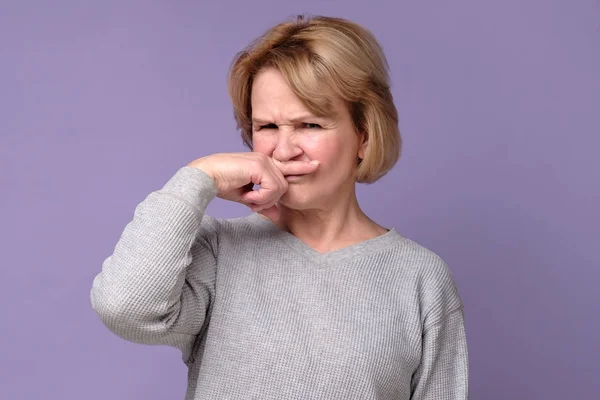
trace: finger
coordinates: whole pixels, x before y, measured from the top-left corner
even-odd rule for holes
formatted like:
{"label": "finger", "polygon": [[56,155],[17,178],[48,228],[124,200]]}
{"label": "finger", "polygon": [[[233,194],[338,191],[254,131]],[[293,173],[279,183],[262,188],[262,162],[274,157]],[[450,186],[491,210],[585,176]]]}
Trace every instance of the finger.
{"label": "finger", "polygon": [[273,202],[280,196],[276,191],[265,188],[262,185],[259,189],[244,193],[240,196],[241,202],[245,203],[258,205],[263,206]]}
{"label": "finger", "polygon": [[250,209],[254,212],[258,212],[259,214],[262,210],[263,212],[264,207],[260,205],[252,204],[250,207]]}
{"label": "finger", "polygon": [[252,203],[242,203],[252,210],[253,212],[261,214],[267,210],[266,212],[268,213],[272,213],[272,211],[267,211],[275,205],[272,203],[270,203],[266,205],[260,205]]}
{"label": "finger", "polygon": [[266,210],[278,204],[279,199],[277,199],[275,200],[270,202],[264,205],[260,206],[258,211],[261,211]]}
{"label": "finger", "polygon": [[316,160],[310,162],[300,161],[289,161],[281,162],[274,159],[274,164],[280,171],[284,175],[299,175],[308,174],[314,172],[319,167],[320,162]]}
{"label": "finger", "polygon": [[270,205],[274,202],[262,204],[258,204],[254,202],[248,201],[241,198],[235,201],[239,203],[246,206],[255,212],[258,212],[266,208],[270,207]]}

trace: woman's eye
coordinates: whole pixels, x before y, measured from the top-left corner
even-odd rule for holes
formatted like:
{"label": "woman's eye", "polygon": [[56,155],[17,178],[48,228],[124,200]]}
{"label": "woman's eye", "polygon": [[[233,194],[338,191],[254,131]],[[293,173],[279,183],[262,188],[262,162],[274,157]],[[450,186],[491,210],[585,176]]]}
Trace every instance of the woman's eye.
{"label": "woman's eye", "polygon": [[318,129],[322,127],[318,124],[314,123],[305,123],[304,126],[305,128],[312,129]]}
{"label": "woman's eye", "polygon": [[259,127],[259,130],[264,129],[277,129],[277,126],[274,124],[266,124],[268,125],[263,125]]}

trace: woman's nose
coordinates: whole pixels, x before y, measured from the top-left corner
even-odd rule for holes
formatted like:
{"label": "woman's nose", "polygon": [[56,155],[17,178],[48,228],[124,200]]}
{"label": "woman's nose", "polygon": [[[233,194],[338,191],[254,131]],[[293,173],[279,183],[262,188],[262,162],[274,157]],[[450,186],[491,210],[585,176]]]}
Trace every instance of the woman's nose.
{"label": "woman's nose", "polygon": [[273,153],[273,158],[279,161],[286,161],[291,160],[297,157],[302,154],[302,149],[295,142],[294,134],[293,130],[284,129],[280,129],[278,133],[277,140]]}

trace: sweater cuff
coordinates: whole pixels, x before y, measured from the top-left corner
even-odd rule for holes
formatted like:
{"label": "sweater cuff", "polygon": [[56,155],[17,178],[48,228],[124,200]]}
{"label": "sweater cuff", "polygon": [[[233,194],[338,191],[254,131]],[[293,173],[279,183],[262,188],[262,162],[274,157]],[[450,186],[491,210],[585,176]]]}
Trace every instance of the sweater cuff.
{"label": "sweater cuff", "polygon": [[184,166],[177,171],[158,192],[170,194],[188,202],[195,207],[203,214],[210,201],[216,197],[217,191],[217,187],[215,181],[207,174],[203,171],[197,168],[189,166]]}

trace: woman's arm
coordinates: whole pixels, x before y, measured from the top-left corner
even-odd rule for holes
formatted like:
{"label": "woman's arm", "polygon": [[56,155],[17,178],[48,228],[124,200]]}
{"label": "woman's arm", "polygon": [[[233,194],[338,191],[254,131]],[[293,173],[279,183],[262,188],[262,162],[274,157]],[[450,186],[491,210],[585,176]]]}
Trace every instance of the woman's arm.
{"label": "woman's arm", "polygon": [[208,203],[216,196],[216,183],[201,170],[187,166],[182,168],[159,190],[150,194],[136,207],[133,219],[125,228],[112,254],[103,263],[102,270],[94,279],[90,295],[92,306],[103,322],[112,332],[125,339],[136,343],[172,345],[182,350],[184,361],[189,361],[196,337],[202,328],[209,305],[214,295],[217,251],[217,228],[215,219],[203,216]]}
{"label": "woman's arm", "polygon": [[423,336],[421,364],[413,375],[411,400],[468,400],[468,355],[464,323],[464,314],[462,306],[447,315],[441,320],[425,329]]}

